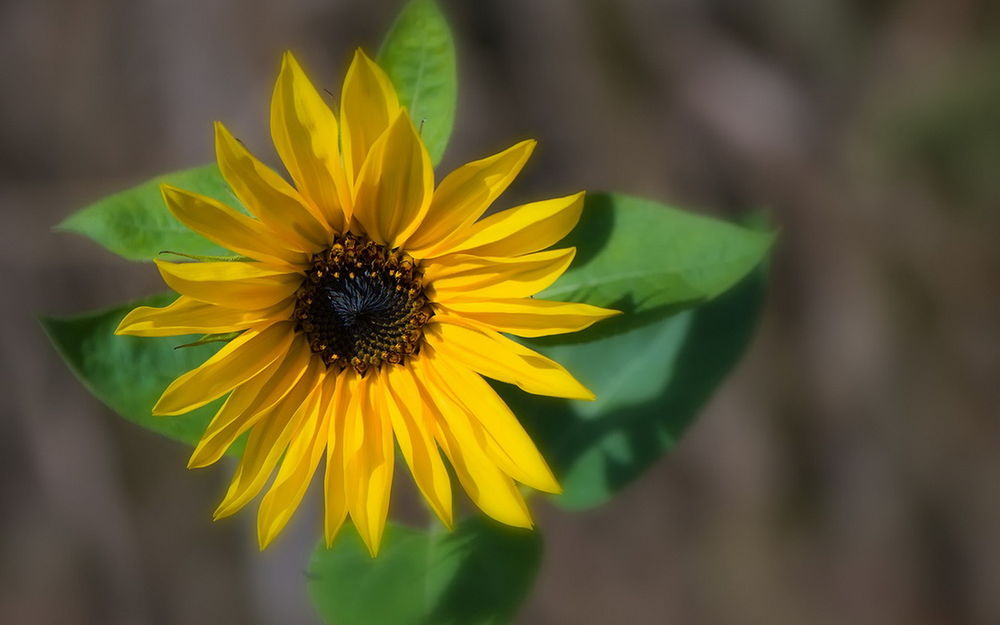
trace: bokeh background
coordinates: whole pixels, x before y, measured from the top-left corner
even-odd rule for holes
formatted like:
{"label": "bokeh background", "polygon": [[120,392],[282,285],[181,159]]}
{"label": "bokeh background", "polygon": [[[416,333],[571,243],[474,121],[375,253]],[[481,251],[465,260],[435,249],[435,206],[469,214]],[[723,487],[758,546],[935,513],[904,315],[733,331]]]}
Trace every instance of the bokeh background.
{"label": "bokeh background", "polygon": [[[676,450],[608,506],[579,515],[540,506],[547,551],[537,586],[518,619],[523,624],[776,624],[935,625],[1000,623],[1000,3],[990,0],[441,0],[456,32],[460,63],[460,113],[445,167],[479,157],[527,136],[540,138],[540,148],[508,201],[588,189],[624,190],[724,217],[766,207],[781,230],[764,321],[744,361]],[[319,514],[307,504],[279,544],[260,556],[251,532],[253,513],[213,525],[209,517],[229,475],[225,467],[188,472],[185,448],[121,421],[88,395],[48,345],[34,315],[76,313],[162,289],[149,265],[130,264],[73,235],[52,233],[49,228],[81,205],[155,174],[211,161],[211,120],[222,119],[253,149],[268,156],[267,105],[281,50],[292,48],[317,82],[336,90],[354,45],[374,49],[401,4],[400,0],[0,0],[0,226],[2,270],[0,410],[0,622],[22,625],[315,624],[301,578]]]}

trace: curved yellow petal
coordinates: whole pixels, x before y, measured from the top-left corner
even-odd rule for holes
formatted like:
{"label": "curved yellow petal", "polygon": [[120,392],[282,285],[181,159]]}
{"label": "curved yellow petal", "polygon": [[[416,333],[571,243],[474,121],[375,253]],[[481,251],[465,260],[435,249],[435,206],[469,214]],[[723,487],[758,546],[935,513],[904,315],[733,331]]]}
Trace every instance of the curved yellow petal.
{"label": "curved yellow petal", "polygon": [[399,113],[400,107],[397,95],[390,79],[362,50],[357,49],[344,81],[341,100],[341,114],[343,159],[347,177],[353,181],[358,179],[362,167],[371,148]]}
{"label": "curved yellow petal", "polygon": [[419,489],[432,509],[445,526],[451,528],[453,524],[452,497],[450,478],[434,439],[434,428],[427,423],[429,417],[425,413],[415,381],[407,367],[390,367],[379,372],[387,391],[385,395],[386,405],[397,443]]}
{"label": "curved yellow petal", "polygon": [[188,228],[231,251],[260,261],[285,267],[305,265],[308,259],[304,253],[290,249],[262,222],[242,214],[214,199],[167,185],[161,185],[161,193],[168,210]]}
{"label": "curved yellow petal", "polygon": [[370,239],[391,248],[400,246],[420,223],[428,208],[433,190],[433,170],[427,150],[418,136],[405,110],[401,110],[389,127],[374,144],[359,174],[355,188],[354,216],[364,229]]}
{"label": "curved yellow petal", "polygon": [[203,468],[216,462],[223,456],[239,435],[236,431],[243,432],[251,426],[251,418],[255,413],[253,409],[253,401],[262,386],[270,380],[284,361],[280,357],[257,374],[233,390],[213,417],[188,460],[187,469]]}
{"label": "curved yellow petal", "polygon": [[343,231],[350,217],[349,190],[340,159],[338,123],[333,113],[290,52],[285,52],[281,69],[274,88],[271,105],[271,133],[276,150],[299,191],[312,206],[315,213],[324,216],[328,225],[335,231]]}
{"label": "curved yellow petal", "polygon": [[535,489],[550,493],[560,493],[561,489],[550,469],[531,439],[507,405],[481,376],[463,366],[454,364],[445,358],[435,358],[433,352],[429,356],[440,377],[440,385],[457,403],[465,408],[474,425],[480,426],[485,435],[483,447],[496,463],[511,477]]}
{"label": "curved yellow petal", "polygon": [[300,431],[309,411],[310,397],[320,390],[318,359],[312,359],[308,370],[289,393],[260,419],[251,431],[242,457],[225,496],[213,515],[215,519],[226,517],[236,512],[252,500],[263,488],[293,436]]}
{"label": "curved yellow petal", "polygon": [[199,441],[188,462],[188,468],[200,468],[218,461],[239,436],[256,424],[275,404],[286,396],[308,370],[312,355],[306,343],[300,336],[296,336],[284,358],[279,358],[257,375],[235,389],[214,417]]}
{"label": "curved yellow petal", "polygon": [[357,380],[352,368],[338,374],[330,371],[326,378],[327,389],[324,391],[332,398],[328,407],[328,422],[326,452],[326,467],[324,475],[324,534],[327,548],[331,546],[348,513],[344,473],[343,434],[350,398],[356,389]]}
{"label": "curved yellow petal", "polygon": [[425,338],[428,345],[436,352],[445,357],[450,358],[483,375],[504,382],[514,384],[530,393],[564,398],[594,400],[594,395],[556,362],[493,331],[479,328],[466,320],[437,314],[425,328]]}
{"label": "curved yellow petal", "polygon": [[309,203],[290,185],[276,173],[253,156],[219,121],[215,123],[215,137],[217,161],[223,176],[241,202],[266,225],[297,251],[312,253],[326,246],[332,237],[323,215]]}
{"label": "curved yellow petal", "polygon": [[511,478],[502,471],[483,449],[481,437],[477,433],[464,409],[453,401],[443,389],[429,359],[423,356],[412,360],[413,374],[418,386],[422,402],[432,416],[436,436],[449,459],[464,489],[475,504],[489,516],[508,525],[530,528],[532,524],[530,513],[519,490]]}
{"label": "curved yellow petal", "polygon": [[442,246],[434,251],[438,255],[462,252],[484,256],[515,256],[545,249],[562,239],[576,226],[583,208],[584,192],[570,196],[526,204],[491,215],[472,225],[462,236],[449,240],[450,246]]}
{"label": "curved yellow petal", "polygon": [[519,173],[535,148],[535,140],[526,140],[492,156],[463,165],[444,178],[435,191],[426,216],[412,236],[406,242],[407,251],[418,258],[427,255],[433,256],[433,251],[439,243],[447,249],[447,239],[476,221],[507,188]]}
{"label": "curved yellow petal", "polygon": [[326,449],[330,397],[325,384],[318,384],[316,389],[307,399],[303,407],[305,418],[301,428],[294,434],[271,486],[262,499],[258,513],[258,540],[261,551],[267,547],[285,526],[299,505]]}
{"label": "curved yellow petal", "polygon": [[291,314],[291,305],[280,305],[258,310],[246,311],[220,307],[193,299],[182,295],[168,306],[158,308],[145,306],[136,307],[124,317],[115,331],[115,334],[149,337],[158,337],[191,334],[209,334],[234,332],[271,320],[288,319]]}
{"label": "curved yellow petal", "polygon": [[171,262],[155,259],[155,263],[167,285],[178,293],[206,303],[241,310],[258,310],[276,305],[293,295],[302,283],[303,275],[268,267],[259,263],[218,261],[208,262]]}
{"label": "curved yellow petal", "polygon": [[451,300],[442,305],[444,312],[476,321],[498,331],[524,337],[539,337],[580,331],[599,321],[622,313],[617,311],[580,303],[572,303],[524,298],[513,299]]}
{"label": "curved yellow petal", "polygon": [[450,256],[435,262],[425,264],[424,281],[428,295],[432,301],[444,302],[457,298],[514,298],[531,296],[553,284],[569,267],[575,255],[575,247],[545,251],[513,258],[503,257],[482,257],[463,255]]}
{"label": "curved yellow petal", "polygon": [[360,379],[350,401],[344,427],[344,445],[343,452],[346,500],[351,517],[360,535],[373,558],[378,553],[387,515],[394,462],[392,430],[381,401],[381,388],[372,389],[375,376],[370,374]]}
{"label": "curved yellow petal", "polygon": [[293,331],[290,322],[279,322],[260,330],[251,328],[228,343],[199,367],[180,376],[169,385],[151,411],[155,415],[174,415],[184,413],[208,403],[250,379],[285,353],[292,339]]}

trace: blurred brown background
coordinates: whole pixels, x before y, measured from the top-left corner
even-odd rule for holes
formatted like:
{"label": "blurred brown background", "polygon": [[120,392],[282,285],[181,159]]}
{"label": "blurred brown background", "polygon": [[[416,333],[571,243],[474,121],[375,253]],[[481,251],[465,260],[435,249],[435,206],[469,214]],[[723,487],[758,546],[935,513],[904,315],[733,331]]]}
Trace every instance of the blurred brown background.
{"label": "blurred brown background", "polygon": [[[578,516],[545,507],[539,512],[548,547],[538,585],[519,618],[523,624],[1000,624],[1000,4],[993,0],[441,0],[458,36],[461,110],[445,166],[477,158],[527,135],[540,138],[540,148],[513,195],[522,199],[589,188],[623,190],[726,216],[768,206],[782,231],[765,319],[749,355],[677,450],[609,506]],[[189,473],[185,448],[118,420],[86,393],[47,344],[33,316],[84,311],[163,288],[151,267],[121,261],[81,238],[51,233],[48,228],[89,201],[155,174],[212,160],[211,120],[222,119],[258,153],[268,154],[267,105],[281,50],[292,48],[317,81],[336,90],[353,46],[375,47],[401,3],[397,0],[0,0],[0,230],[2,237],[0,499],[0,622],[17,625],[315,624],[301,577],[319,513],[306,507],[276,547],[256,554],[251,513],[214,525],[209,518],[229,474],[225,467]]]}

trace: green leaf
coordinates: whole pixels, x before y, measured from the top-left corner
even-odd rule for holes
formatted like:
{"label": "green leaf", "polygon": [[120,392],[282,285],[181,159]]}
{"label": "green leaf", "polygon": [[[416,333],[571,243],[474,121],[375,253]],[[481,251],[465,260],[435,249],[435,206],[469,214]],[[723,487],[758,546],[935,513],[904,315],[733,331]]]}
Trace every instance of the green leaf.
{"label": "green leaf", "polygon": [[581,302],[623,310],[632,322],[649,320],[706,301],[723,293],[751,271],[763,259],[773,240],[773,234],[743,227],[668,207],[656,202],[619,194],[589,193],[579,225],[559,246],[577,246],[577,255],[572,266],[553,286],[539,294],[539,298]]}
{"label": "green leaf", "polygon": [[197,442],[220,402],[215,402],[182,416],[151,416],[151,409],[167,385],[179,375],[198,366],[220,348],[219,342],[183,349],[174,349],[178,345],[191,341],[193,337],[147,338],[113,335],[114,330],[127,312],[140,305],[163,306],[170,303],[176,296],[171,294],[154,296],[122,306],[69,318],[42,318],[41,322],[50,339],[76,375],[92,394],[123,417],[146,428],[192,445]]}
{"label": "green leaf", "polygon": [[200,262],[254,262],[254,259],[246,256],[238,255],[215,256],[207,255],[196,255],[168,250],[163,250],[160,254],[161,256],[168,255],[177,256]]}
{"label": "green leaf", "polygon": [[402,105],[406,107],[414,123],[420,130],[434,165],[438,164],[445,150],[452,131],[457,99],[456,55],[451,31],[436,2],[432,0],[412,0],[403,9],[387,35],[378,54],[379,65],[388,73],[400,97]]}
{"label": "green leaf", "polygon": [[176,349],[187,348],[198,346],[210,343],[226,343],[234,339],[240,335],[243,331],[232,331],[234,332],[206,334],[194,341],[177,346]]}
{"label": "green leaf", "polygon": [[556,501],[566,508],[577,509],[600,505],[638,477],[673,446],[741,356],[753,332],[762,302],[765,281],[762,269],[751,274],[725,294],[705,304],[637,327],[624,316],[605,321],[606,327],[590,341],[591,330],[583,333],[583,342],[561,344],[543,338],[525,342],[564,365],[598,396],[595,402],[568,401],[528,396],[506,385],[498,389],[518,415],[552,465],[565,491]]}
{"label": "green leaf", "polygon": [[399,625],[499,625],[511,622],[531,587],[541,558],[542,542],[539,532],[503,526],[481,516],[460,521],[453,532],[428,532],[390,523],[387,528],[381,552],[376,559],[371,558],[355,531],[342,531],[330,550],[321,546],[314,552],[309,570],[309,591],[318,612],[326,623],[338,625],[369,625],[376,623]]}
{"label": "green leaf", "polygon": [[761,264],[775,236],[761,227],[742,227],[619,194],[589,194],[579,227],[562,244],[577,246],[578,252],[573,267],[540,297],[602,305],[627,312],[579,333],[523,341],[564,365],[598,396],[594,403],[531,397],[500,384],[499,390],[533,434],[561,480],[565,491],[558,501],[568,508],[585,508],[603,503],[641,474],[676,443],[683,432],[740,357],[751,336],[762,301],[765,277]]}
{"label": "green leaf", "polygon": [[230,252],[186,228],[166,208],[160,192],[160,185],[164,183],[211,197],[233,207],[242,209],[240,204],[222,177],[217,166],[213,164],[160,176],[132,188],[101,199],[73,214],[56,226],[57,230],[76,232],[90,238],[115,254],[134,261],[149,261],[165,250],[198,256],[229,256]]}

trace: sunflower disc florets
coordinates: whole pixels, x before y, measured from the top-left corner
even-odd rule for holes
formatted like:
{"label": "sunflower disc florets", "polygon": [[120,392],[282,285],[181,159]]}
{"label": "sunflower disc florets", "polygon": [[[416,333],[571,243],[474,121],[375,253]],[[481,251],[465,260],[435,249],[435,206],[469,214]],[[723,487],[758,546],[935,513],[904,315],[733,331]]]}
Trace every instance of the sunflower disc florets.
{"label": "sunflower disc florets", "polygon": [[341,369],[351,365],[360,375],[383,364],[402,364],[406,358],[418,351],[423,333],[422,328],[432,315],[423,291],[420,267],[409,255],[397,250],[391,250],[364,237],[348,233],[335,237],[330,247],[313,255],[311,265],[298,292],[294,314],[298,330],[305,334],[313,352],[320,355],[327,367],[335,366]]}

